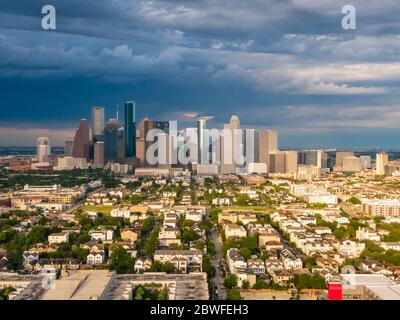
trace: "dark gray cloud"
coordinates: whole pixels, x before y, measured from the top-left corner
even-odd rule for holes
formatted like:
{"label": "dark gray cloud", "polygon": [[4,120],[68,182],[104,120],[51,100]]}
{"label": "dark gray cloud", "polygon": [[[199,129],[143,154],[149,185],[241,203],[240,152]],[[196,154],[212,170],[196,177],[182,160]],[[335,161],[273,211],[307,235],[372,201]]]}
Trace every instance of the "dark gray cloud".
{"label": "dark gray cloud", "polygon": [[[357,30],[347,31],[341,29],[341,8],[349,1],[311,0],[202,0],[194,1],[172,0],[139,1],[125,0],[101,0],[91,1],[69,0],[52,0],[57,10],[57,32],[41,31],[41,9],[48,1],[34,0],[4,1],[0,5],[0,85],[6,89],[1,94],[3,123],[38,124],[34,128],[52,128],[57,121],[64,130],[72,129],[71,123],[88,114],[90,105],[105,105],[113,114],[117,103],[121,104],[126,99],[135,99],[138,103],[140,116],[146,115],[165,119],[187,112],[215,115],[213,121],[216,126],[227,120],[232,112],[237,112],[246,126],[270,126],[279,130],[282,134],[285,145],[291,145],[291,139],[297,143],[304,136],[303,145],[312,145],[308,132],[331,132],[336,128],[351,135],[357,130],[368,136],[389,128],[396,130],[393,119],[397,116],[400,68],[400,3],[396,0],[355,0],[351,2],[357,8]],[[343,142],[343,138],[337,138],[338,146]]]}

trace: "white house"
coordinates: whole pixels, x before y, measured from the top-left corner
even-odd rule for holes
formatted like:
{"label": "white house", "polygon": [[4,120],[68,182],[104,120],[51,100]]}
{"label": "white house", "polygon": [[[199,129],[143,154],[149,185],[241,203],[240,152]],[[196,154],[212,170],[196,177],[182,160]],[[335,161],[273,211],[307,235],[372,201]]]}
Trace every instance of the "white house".
{"label": "white house", "polygon": [[365,243],[359,243],[350,240],[340,241],[338,248],[338,252],[346,257],[354,259],[355,258],[359,257],[365,248]]}
{"label": "white house", "polygon": [[230,198],[215,198],[212,200],[212,204],[218,206],[229,206],[233,205],[233,200]]}
{"label": "white house", "polygon": [[110,217],[120,218],[129,219],[131,215],[131,211],[129,209],[125,209],[119,208],[117,209],[112,209],[110,215],[112,216]]}
{"label": "white house", "polygon": [[135,261],[134,270],[135,273],[139,273],[147,270],[151,267],[152,263],[152,262],[150,259],[146,258],[147,259],[139,258]]}
{"label": "white house", "polygon": [[202,267],[203,255],[201,251],[194,249],[189,250],[156,250],[154,256],[154,261],[159,261],[162,263],[166,263],[168,262],[173,264],[178,271],[185,273],[191,272],[202,271]]}
{"label": "white house", "polygon": [[90,253],[87,257],[87,264],[94,265],[98,265],[103,263],[105,258],[104,253],[105,252],[101,250],[99,251],[94,251]]}
{"label": "white house", "polygon": [[389,250],[400,251],[400,242],[382,242],[380,246],[385,250]]}
{"label": "white house", "polygon": [[248,269],[253,273],[257,275],[258,274],[264,274],[266,270],[265,268],[265,264],[263,260],[255,258],[252,258],[248,260],[247,265]]}
{"label": "white house", "polygon": [[302,260],[299,258],[294,256],[294,254],[287,249],[285,249],[281,251],[280,256],[283,263],[285,269],[288,270],[297,269],[301,269],[303,266]]}
{"label": "white house", "polygon": [[186,220],[191,220],[197,222],[198,222],[202,221],[203,217],[203,214],[200,212],[192,210],[188,211],[187,210],[185,217]]}
{"label": "white house", "polygon": [[230,224],[226,224],[224,228],[226,238],[236,238],[246,237],[247,235],[246,229],[242,226],[232,223],[228,223]]}
{"label": "white house", "polygon": [[323,241],[313,241],[305,242],[302,247],[301,249],[303,250],[305,254],[310,256],[319,253],[323,253],[332,252],[334,248],[331,242],[322,240]]}
{"label": "white house", "polygon": [[92,241],[112,241],[114,233],[114,231],[109,229],[93,229],[89,231],[89,235]]}
{"label": "white house", "polygon": [[238,270],[245,270],[247,267],[247,262],[239,252],[240,251],[234,248],[232,248],[227,251],[227,260],[230,272],[234,274],[236,274]]}
{"label": "white house", "polygon": [[69,241],[69,232],[61,232],[59,233],[54,233],[49,235],[48,238],[49,245],[59,244],[64,243]]}
{"label": "white house", "polygon": [[376,241],[380,242],[380,235],[368,228],[363,227],[359,227],[359,228],[356,232],[356,239],[361,241],[365,240]]}

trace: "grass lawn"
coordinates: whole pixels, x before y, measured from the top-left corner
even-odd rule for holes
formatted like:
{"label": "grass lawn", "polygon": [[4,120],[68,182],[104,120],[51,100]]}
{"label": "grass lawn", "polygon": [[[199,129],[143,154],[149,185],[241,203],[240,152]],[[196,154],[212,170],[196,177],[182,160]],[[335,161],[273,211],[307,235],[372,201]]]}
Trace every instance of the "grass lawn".
{"label": "grass lawn", "polygon": [[94,211],[100,213],[106,214],[110,214],[111,210],[115,208],[116,207],[110,206],[82,206],[78,209],[80,209],[84,211]]}
{"label": "grass lawn", "polygon": [[276,209],[266,207],[258,206],[230,206],[228,207],[219,207],[223,209],[223,210],[242,211],[255,211],[260,212],[258,211],[267,212],[271,212],[269,213],[276,211]]}

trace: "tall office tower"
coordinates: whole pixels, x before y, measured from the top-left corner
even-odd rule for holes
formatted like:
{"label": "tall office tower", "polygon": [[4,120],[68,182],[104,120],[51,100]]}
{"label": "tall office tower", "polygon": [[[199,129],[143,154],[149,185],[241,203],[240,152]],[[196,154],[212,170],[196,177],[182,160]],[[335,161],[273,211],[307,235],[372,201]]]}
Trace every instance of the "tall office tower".
{"label": "tall office tower", "polygon": [[320,168],[322,168],[322,154],[323,154],[322,150],[303,150],[298,153],[298,164],[311,165],[316,166]]}
{"label": "tall office tower", "polygon": [[146,160],[146,154],[148,147],[154,143],[154,142],[150,141],[146,141],[146,138],[149,131],[156,128],[156,122],[153,120],[149,118],[146,117],[140,121],[138,128],[138,136],[136,142],[136,155],[141,165],[147,165],[148,163]]}
{"label": "tall office tower", "polygon": [[99,141],[94,144],[94,164],[96,168],[103,168],[105,163],[104,162],[104,143],[103,141]]}
{"label": "tall office tower", "polygon": [[51,151],[50,142],[49,138],[45,137],[39,137],[37,140],[36,151],[37,149],[37,161],[40,162],[44,162],[48,161],[48,157],[51,155]]}
{"label": "tall office tower", "polygon": [[89,124],[87,119],[82,119],[81,118],[79,127],[75,133],[73,150],[71,155],[75,158],[84,158],[88,160],[89,162],[90,152],[90,137]]}
{"label": "tall office tower", "polygon": [[385,173],[385,167],[388,163],[389,165],[389,155],[386,153],[382,152],[376,154],[376,175],[384,175]]}
{"label": "tall office tower", "polygon": [[118,162],[118,130],[120,127],[118,120],[114,119],[110,119],[107,123],[104,130],[104,160],[106,163],[111,161],[116,162]]}
{"label": "tall office tower", "polygon": [[66,141],[65,139],[64,152],[64,156],[67,157],[72,157],[72,153],[74,141],[73,139],[67,139]]}
{"label": "tall office tower", "polygon": [[260,155],[259,136],[259,132],[254,129],[243,129],[242,132],[242,143],[243,155],[247,164],[251,163],[255,163],[259,161]]}
{"label": "tall office tower", "polygon": [[125,140],[124,127],[121,126],[118,130],[118,162],[121,163],[125,163]]}
{"label": "tall office tower", "polygon": [[342,170],[340,171],[352,173],[354,172],[358,172],[362,171],[363,168],[362,163],[362,159],[359,158],[354,156],[347,156],[342,159]]}
{"label": "tall office tower", "polygon": [[274,151],[270,153],[269,166],[269,173],[286,173],[286,169],[285,162],[286,155],[284,151]]}
{"label": "tall office tower", "polygon": [[273,152],[278,150],[278,135],[276,131],[268,130],[260,130],[259,133],[259,154],[260,154],[259,158],[259,162],[266,163],[268,167],[268,171],[270,172],[269,163],[269,155]]}
{"label": "tall office tower", "polygon": [[354,152],[336,152],[336,165],[335,163],[336,170],[341,170],[343,166],[343,159],[346,157],[350,157],[354,156]]}
{"label": "tall office tower", "polygon": [[205,118],[201,118],[197,120],[197,125],[198,145],[198,163],[204,164],[209,163],[209,141],[205,141],[206,120]]}
{"label": "tall office tower", "polygon": [[[235,151],[239,152],[242,150],[234,150],[240,148],[235,148],[235,131],[237,134],[240,129],[240,118],[236,115],[232,115],[228,124],[224,124],[223,128],[226,134],[222,135],[221,140],[221,173],[225,174],[228,173],[236,173],[235,155]],[[227,144],[227,146],[224,145]]]}
{"label": "tall office tower", "polygon": [[193,128],[187,128],[186,127],[184,136],[185,140],[184,140],[187,147],[188,147],[187,154],[190,163],[197,163],[198,159],[198,150],[197,143],[198,139],[197,134],[197,128],[191,127]]}
{"label": "tall office tower", "polygon": [[329,168],[328,163],[328,154],[325,152],[323,152],[322,155],[322,163],[321,168]]}
{"label": "tall office tower", "polygon": [[98,141],[103,141],[104,137],[105,117],[105,109],[102,107],[92,107],[91,114],[92,112],[92,127],[93,141],[94,143]]}
{"label": "tall office tower", "polygon": [[125,157],[127,158],[131,158],[136,157],[136,106],[134,102],[129,101],[125,103],[125,123],[124,127],[125,133]]}
{"label": "tall office tower", "polygon": [[297,174],[298,166],[297,161],[298,163],[298,152],[296,151],[285,151],[285,173],[292,174]]}

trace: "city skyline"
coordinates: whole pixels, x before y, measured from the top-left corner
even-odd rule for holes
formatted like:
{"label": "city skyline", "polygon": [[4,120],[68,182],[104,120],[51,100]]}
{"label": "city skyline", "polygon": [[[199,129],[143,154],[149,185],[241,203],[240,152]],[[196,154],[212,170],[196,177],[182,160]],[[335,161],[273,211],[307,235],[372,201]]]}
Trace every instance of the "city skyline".
{"label": "city skyline", "polygon": [[137,119],[147,117],[163,120],[191,121],[191,114],[214,116],[209,124],[221,128],[231,114],[239,114],[244,127],[267,127],[280,133],[282,147],[397,148],[400,131],[397,126],[400,70],[397,60],[400,53],[398,42],[400,6],[391,0],[380,1],[378,5],[371,2],[353,1],[357,14],[357,30],[341,29],[341,9],[347,1],[313,3],[307,0],[291,1],[256,1],[251,5],[244,5],[239,1],[215,0],[212,4],[205,0],[183,3],[179,1],[105,1],[83,4],[74,0],[68,6],[60,0],[52,2],[57,10],[57,30],[44,32],[40,26],[42,0],[16,4],[3,2],[0,6],[0,53],[2,74],[0,78],[2,115],[0,122],[0,146],[35,145],[34,137],[47,136],[57,145],[62,145],[61,137],[71,136],[80,117],[90,118],[90,106],[102,105],[114,114],[117,106],[132,98],[138,104]]}

